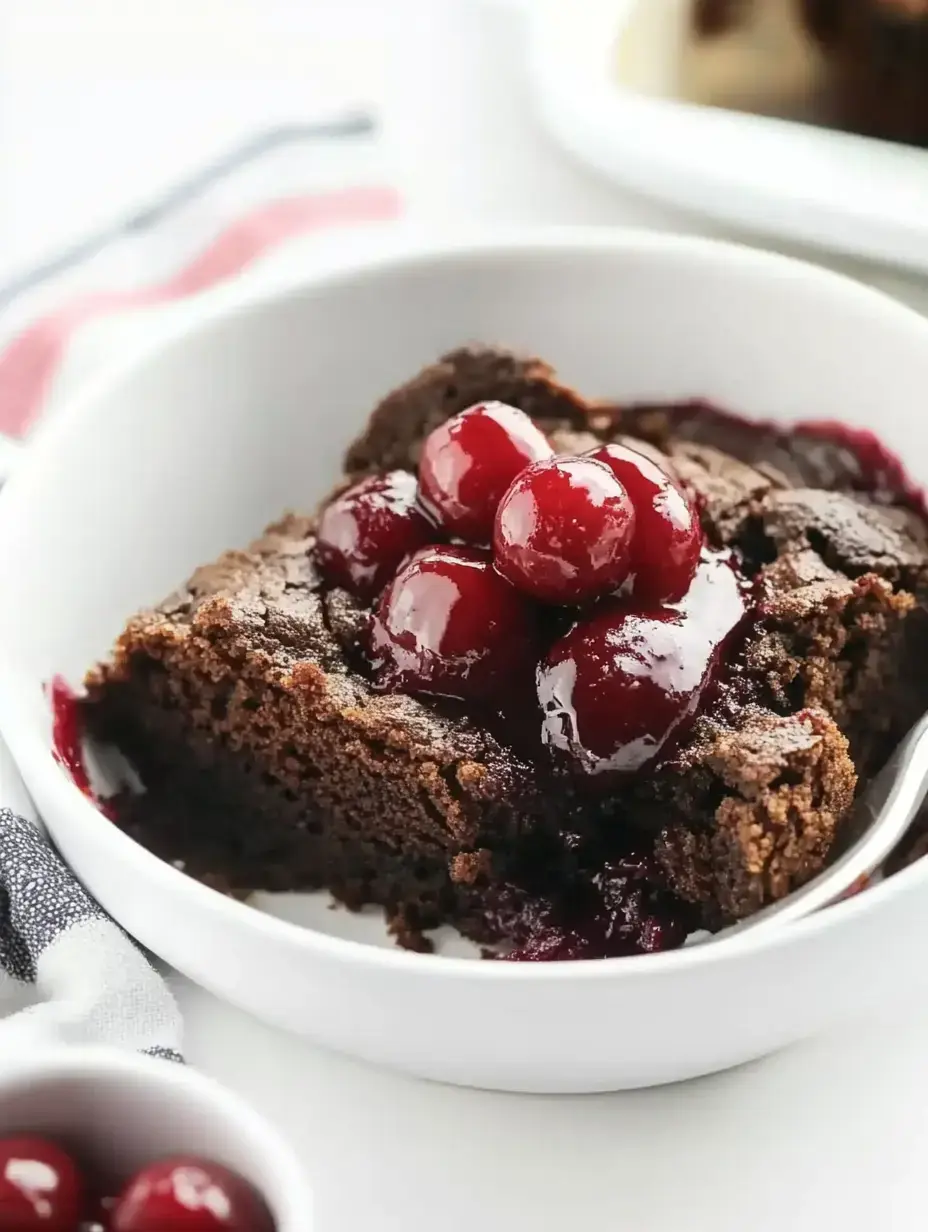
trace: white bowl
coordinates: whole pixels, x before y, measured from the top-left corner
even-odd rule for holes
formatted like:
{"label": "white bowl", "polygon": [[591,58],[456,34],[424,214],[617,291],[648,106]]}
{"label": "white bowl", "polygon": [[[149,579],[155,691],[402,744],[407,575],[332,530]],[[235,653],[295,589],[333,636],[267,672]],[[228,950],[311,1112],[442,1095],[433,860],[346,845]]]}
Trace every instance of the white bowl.
{"label": "white bowl", "polygon": [[93,893],[144,944],[209,989],[262,1017],[354,1055],[451,1082],[525,1091],[592,1091],[661,1083],[736,1065],[843,1020],[917,979],[928,922],[928,861],[858,898],[760,941],[745,936],[664,955],[580,963],[514,965],[414,954],[352,939],[383,941],[379,920],[326,909],[324,900],[298,898],[263,907],[313,924],[307,929],[216,894],[153,857],[104,819],[53,760],[44,683],[58,671],[75,681],[110,645],[129,613],[168,594],[197,564],[250,537],[287,506],[310,506],[332,482],[344,447],[378,396],[448,347],[476,338],[539,352],[590,395],[654,399],[706,395],[737,411],[771,418],[816,417],[872,426],[928,481],[928,323],[878,294],[809,266],[745,249],[703,241],[589,230],[491,238],[385,254],[236,308],[214,309],[111,374],[50,425],[0,498],[0,725],[55,841]]}
{"label": "white bowl", "polygon": [[243,1176],[263,1195],[275,1220],[276,1232],[312,1232],[312,1195],[301,1166],[285,1141],[255,1111],[210,1079],[180,1064],[107,1048],[71,1048],[5,1055],[0,1063],[0,1138],[26,1132],[49,1136],[75,1152],[79,1160],[113,1191],[145,1164],[176,1154],[204,1155]]}

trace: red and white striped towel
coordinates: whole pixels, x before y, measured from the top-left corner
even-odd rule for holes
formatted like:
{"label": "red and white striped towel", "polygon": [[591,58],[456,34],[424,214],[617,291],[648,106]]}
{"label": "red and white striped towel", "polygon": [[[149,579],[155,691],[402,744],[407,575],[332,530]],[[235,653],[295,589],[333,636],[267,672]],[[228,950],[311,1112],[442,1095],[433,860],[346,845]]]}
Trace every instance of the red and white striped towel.
{"label": "red and white striped towel", "polygon": [[335,243],[347,228],[396,220],[401,202],[381,170],[374,122],[365,114],[350,114],[319,123],[280,127],[254,136],[145,208],[0,288],[0,433],[9,441],[21,443],[62,398],[103,363],[118,356],[133,336],[150,330],[187,301],[233,279],[285,271],[290,256],[310,239]]}
{"label": "red and white striped towel", "polygon": [[[0,288],[0,435],[0,480],[33,429],[96,368],[118,357],[135,335],[149,333],[200,297],[247,278],[280,276],[332,244],[364,224],[390,222],[399,214],[399,199],[378,170],[372,121],[363,116],[347,116],[324,124],[273,129],[248,141],[133,216]],[[180,1057],[181,1024],[171,992],[145,958],[87,894],[45,840],[4,746],[0,743],[0,1032],[7,1048],[43,1042],[100,1042],[173,1058]],[[29,1008],[4,1017],[21,1003]]]}

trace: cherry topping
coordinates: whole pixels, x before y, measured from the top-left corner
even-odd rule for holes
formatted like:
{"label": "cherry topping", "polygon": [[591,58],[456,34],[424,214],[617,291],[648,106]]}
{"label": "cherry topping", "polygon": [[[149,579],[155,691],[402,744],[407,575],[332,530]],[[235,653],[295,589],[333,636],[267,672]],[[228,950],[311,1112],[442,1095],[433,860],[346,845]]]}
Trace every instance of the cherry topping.
{"label": "cherry topping", "polygon": [[93,1198],[90,1212],[79,1226],[79,1232],[112,1232],[112,1217],[118,1198],[107,1195]]}
{"label": "cherry topping", "polygon": [[536,655],[536,638],[532,611],[515,589],[496,571],[488,554],[472,548],[440,546],[421,552],[400,571],[381,597],[371,629],[371,657],[375,678],[382,687],[395,691],[443,696],[498,706],[516,685],[529,689]]}
{"label": "cherry topping", "polygon": [[408,555],[436,538],[436,529],[417,503],[417,485],[414,477],[407,472],[395,471],[382,476],[372,476],[335,497],[323,511],[319,525],[316,550],[321,569],[331,584],[343,587],[363,599],[373,598],[379,593]]}
{"label": "cherry topping", "polygon": [[272,1232],[273,1222],[262,1200],[246,1181],[219,1164],[188,1157],[176,1157],[157,1162],[143,1169],[129,1183],[117,1202],[111,1218],[111,1232]]}
{"label": "cherry topping", "polygon": [[14,1232],[75,1232],[82,1212],[84,1199],[83,1184],[76,1164],[66,1152],[54,1143],[39,1137],[22,1136],[0,1140],[0,1230]]}
{"label": "cherry topping", "polygon": [[436,427],[425,441],[419,465],[419,482],[423,500],[450,535],[484,546],[490,543],[497,506],[513,479],[530,463],[552,456],[553,450],[543,434],[526,414],[517,408],[498,402],[489,402],[476,405]]}
{"label": "cherry topping", "polygon": [[497,511],[494,533],[494,550],[498,569],[517,587],[538,599],[557,604],[576,604],[595,599],[618,588],[629,573],[631,544],[635,528],[635,511],[627,491],[606,466],[590,458],[559,457],[535,463],[516,478],[504,496]]}
{"label": "cherry topping", "polygon": [[746,602],[737,577],[725,556],[705,556],[681,605],[637,610],[618,600],[581,622],[555,644],[537,674],[538,699],[543,713],[543,741],[555,750],[568,754],[577,768],[587,774],[637,771],[653,761],[676,731],[694,714],[724,642],[746,614]]}
{"label": "cherry topping", "polygon": [[572,899],[556,911],[551,903],[528,904],[523,910],[515,948],[504,956],[510,961],[529,962],[608,958],[658,952],[678,948],[698,925],[697,912],[664,889],[653,855],[633,851],[610,861],[585,884],[581,885]]}
{"label": "cherry topping", "polygon": [[631,571],[634,575],[633,592],[636,598],[649,603],[676,601],[682,598],[691,582],[699,560],[703,537],[697,512],[673,478],[648,456],[622,444],[607,444],[588,455],[609,467],[628,492],[635,509],[636,527],[631,547]]}

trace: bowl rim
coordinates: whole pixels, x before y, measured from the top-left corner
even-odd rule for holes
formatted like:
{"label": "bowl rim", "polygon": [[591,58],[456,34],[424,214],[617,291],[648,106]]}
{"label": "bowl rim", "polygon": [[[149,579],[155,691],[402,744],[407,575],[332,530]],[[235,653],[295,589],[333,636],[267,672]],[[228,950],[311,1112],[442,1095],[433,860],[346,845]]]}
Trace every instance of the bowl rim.
{"label": "bowl rim", "polygon": [[[65,1081],[93,1082],[103,1076],[126,1080],[139,1077],[146,1086],[163,1089],[168,1095],[188,1093],[201,1105],[206,1105],[251,1148],[258,1144],[273,1190],[262,1195],[274,1212],[278,1232],[306,1232],[312,1225],[312,1188],[292,1146],[272,1123],[245,1100],[213,1078],[184,1063],[105,1045],[75,1045],[41,1046],[0,1059],[0,1108],[8,1095],[18,1090],[33,1091]],[[209,1156],[209,1144],[205,1144],[205,1155]]]}
{"label": "bowl rim", "polygon": [[[627,83],[618,69],[617,47],[641,0],[589,0],[580,6],[565,0],[537,0],[528,23],[528,62],[530,83],[539,115],[559,143],[614,183],[627,185],[673,206],[694,210],[710,219],[810,247],[825,256],[874,260],[920,276],[928,269],[928,226],[914,203],[924,197],[923,161],[917,147],[779,117],[756,114],[639,91]],[[790,191],[798,176],[802,176],[802,193]]]}
{"label": "bowl rim", "polygon": [[[375,276],[446,266],[476,258],[528,260],[605,253],[738,270],[742,275],[815,284],[819,295],[857,303],[859,309],[880,312],[921,343],[928,346],[928,320],[878,289],[809,262],[730,241],[629,228],[560,225],[535,228],[471,228],[450,235],[444,230],[409,232],[400,227],[394,243],[378,236],[374,247],[342,250],[330,261],[269,287],[239,289],[233,286],[208,293],[93,379],[37,430],[26,459],[0,493],[0,522],[41,465],[42,458],[85,427],[95,406],[146,364],[242,317],[255,317],[281,303]],[[494,963],[467,957],[426,955],[332,935],[261,912],[187,876],[114,827],[68,777],[33,724],[19,720],[26,707],[16,700],[21,674],[7,646],[0,644],[0,729],[25,780],[40,777],[67,825],[107,827],[99,841],[111,844],[114,856],[166,894],[181,894],[221,925],[249,928],[267,939],[369,969],[433,975],[490,984],[501,980],[528,985],[608,979],[654,979],[715,966],[751,953],[766,953],[796,945],[880,910],[883,904],[928,883],[928,860],[918,861],[872,888],[780,930],[737,933],[715,942],[660,953],[551,963]]]}

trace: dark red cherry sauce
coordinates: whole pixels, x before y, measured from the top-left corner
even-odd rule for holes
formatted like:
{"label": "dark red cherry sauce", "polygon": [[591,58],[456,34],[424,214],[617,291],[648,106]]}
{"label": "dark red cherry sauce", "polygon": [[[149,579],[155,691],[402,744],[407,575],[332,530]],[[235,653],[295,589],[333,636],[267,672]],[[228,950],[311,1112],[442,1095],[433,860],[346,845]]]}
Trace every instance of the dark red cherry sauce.
{"label": "dark red cherry sauce", "polygon": [[87,766],[84,748],[84,727],[79,697],[62,676],[55,676],[46,688],[52,712],[52,749],[54,757],[70,776],[75,785],[109,820],[116,820],[118,797],[108,799],[101,797],[94,791]]}
{"label": "dark red cherry sauce", "polygon": [[657,409],[666,416],[668,433],[677,438],[713,446],[749,465],[765,464],[781,471],[794,485],[866,493],[880,504],[906,506],[928,517],[924,490],[911,478],[900,459],[869,429],[855,428],[835,420],[804,420],[790,425],[750,419],[698,399],[658,408],[648,405],[623,408],[623,430],[636,436],[636,420],[648,421]]}
{"label": "dark red cherry sauce", "polygon": [[555,902],[542,895],[526,897],[513,887],[505,886],[492,893],[488,912],[511,942],[510,949],[489,956],[517,962],[538,962],[627,957],[677,948],[699,927],[698,912],[662,888],[660,874],[652,853],[631,845],[623,852],[615,854]]}
{"label": "dark red cherry sauce", "polygon": [[80,791],[90,799],[94,799],[83,749],[83,732],[78,699],[76,693],[61,676],[54,676],[46,691],[50,701],[52,716],[52,743],[54,756],[70,776]]}

